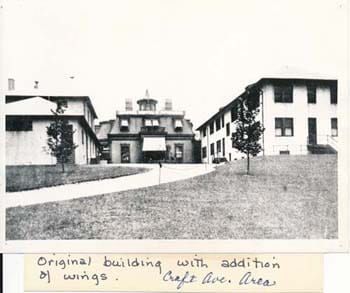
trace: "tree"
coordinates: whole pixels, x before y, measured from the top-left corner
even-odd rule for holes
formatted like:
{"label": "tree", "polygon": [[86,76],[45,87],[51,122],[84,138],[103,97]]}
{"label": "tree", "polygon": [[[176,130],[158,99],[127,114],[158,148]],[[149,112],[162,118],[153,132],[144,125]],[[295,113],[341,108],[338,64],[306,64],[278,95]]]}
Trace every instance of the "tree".
{"label": "tree", "polygon": [[51,110],[54,115],[54,120],[47,128],[47,136],[48,134],[47,145],[48,145],[50,154],[56,157],[57,161],[57,164],[61,163],[62,172],[65,172],[65,166],[64,164],[68,162],[74,151],[77,146],[73,141],[73,136],[74,132],[71,125],[69,125],[68,120],[62,115],[65,111],[65,107],[60,103],[58,103],[56,110]]}
{"label": "tree", "polygon": [[255,156],[263,149],[260,143],[260,139],[264,131],[260,121],[257,121],[257,116],[259,112],[259,109],[256,104],[256,101],[252,101],[247,98],[241,98],[238,103],[236,110],[237,110],[237,118],[235,121],[236,129],[234,133],[232,133],[232,146],[247,156],[247,175],[250,171],[250,156]]}

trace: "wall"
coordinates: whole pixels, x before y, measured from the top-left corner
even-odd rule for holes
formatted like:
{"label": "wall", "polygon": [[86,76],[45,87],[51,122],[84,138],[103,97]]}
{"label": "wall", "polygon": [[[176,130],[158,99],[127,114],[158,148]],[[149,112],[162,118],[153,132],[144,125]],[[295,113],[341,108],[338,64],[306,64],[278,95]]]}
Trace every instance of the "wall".
{"label": "wall", "polygon": [[141,162],[142,158],[141,148],[141,144],[139,140],[112,140],[110,144],[111,159],[111,163],[121,163],[121,144],[129,144],[130,146],[130,163],[137,163]]}
{"label": "wall", "polygon": [[93,130],[94,128],[94,117],[92,112],[88,105],[88,103],[82,98],[75,98],[69,99],[70,98],[66,99],[67,103],[67,108],[65,112],[65,115],[83,115],[88,123]]}
{"label": "wall", "polygon": [[[111,163],[121,163],[121,144],[130,144],[130,163],[141,163],[143,158],[142,153],[142,140],[111,140]],[[175,144],[182,144],[184,148],[183,161],[185,163],[193,163],[194,159],[192,139],[182,140],[178,139],[174,140],[172,139],[170,140],[166,140],[166,145],[169,145],[171,149],[171,152],[174,156],[175,148]]]}
{"label": "wall", "polygon": [[[289,150],[291,154],[307,154],[308,118],[317,118],[317,127],[318,143],[326,143],[326,136],[331,134],[331,118],[336,118],[338,114],[336,110],[337,106],[330,103],[330,87],[323,85],[318,85],[316,89],[316,95],[317,99],[316,104],[308,104],[307,97],[307,85],[299,84],[294,85],[293,90],[293,103],[274,103],[274,92],[272,84],[267,84],[263,87],[264,97],[264,124],[265,130],[264,135],[265,155],[277,155],[282,150]],[[290,137],[275,137],[275,117],[289,117],[293,118],[294,134]]]}
{"label": "wall", "polygon": [[[85,164],[90,163],[91,158],[96,158],[97,154],[97,152],[95,144],[93,140],[89,135],[87,131],[82,127],[78,121],[79,120],[70,120],[70,124],[72,124],[74,132],[73,136],[74,142],[74,143],[79,146],[75,149],[75,163],[78,164]],[[82,139],[82,135],[84,135],[84,139]]]}
{"label": "wall", "polygon": [[[231,135],[233,131],[234,133],[235,128],[235,124],[231,120],[231,110],[229,109],[223,113],[224,117],[224,127],[221,127],[220,130],[216,131],[216,126],[214,120],[214,133],[210,134],[210,129],[209,125],[206,127],[207,131],[206,137],[203,136],[203,131],[200,132],[201,147],[207,147],[207,157],[202,159],[202,163],[207,163],[211,164],[214,158],[225,157],[228,161],[238,159],[246,156],[232,147]],[[219,153],[217,150],[216,142],[221,139],[221,150]],[[228,122],[230,125],[230,134],[228,137],[226,134],[226,125]],[[214,142],[214,155],[210,155],[210,144]],[[223,153],[222,139],[225,138],[225,156]]]}
{"label": "wall", "polygon": [[67,103],[67,108],[65,112],[65,115],[84,115],[84,102],[82,99],[76,98],[77,99],[73,98],[74,99],[66,99]]}
{"label": "wall", "polygon": [[46,127],[51,123],[47,120],[40,121],[33,121],[33,131],[6,131],[6,165],[18,165],[41,164],[56,164],[56,159],[47,152],[46,152],[44,148],[47,148],[47,140]]}
{"label": "wall", "polygon": [[166,145],[169,146],[170,146],[170,154],[175,157],[175,146],[176,144],[183,145],[183,163],[192,163],[194,162],[193,145],[192,139],[184,140],[185,139],[180,140],[180,139],[175,140],[171,139],[172,140],[167,139],[166,141]]}
{"label": "wall", "polygon": [[[57,159],[45,151],[47,148],[47,140],[46,127],[50,124],[51,120],[35,120],[33,123],[33,131],[6,131],[6,165],[24,165],[33,164],[37,165],[44,164],[55,164]],[[75,164],[86,164],[88,159],[89,163],[91,158],[95,158],[97,153],[95,145],[84,129],[77,120],[69,120],[69,124],[73,125],[73,132],[74,130],[73,139],[74,143],[78,145],[74,152]],[[81,140],[82,130],[84,134],[84,145]],[[86,152],[86,140],[88,138],[88,149]]]}
{"label": "wall", "polygon": [[[326,135],[331,136],[331,118],[337,118],[337,105],[330,104],[330,87],[325,85],[317,85],[316,92],[317,101],[316,104],[309,104],[307,100],[307,89],[306,84],[295,84],[293,88],[293,103],[275,103],[273,86],[270,82],[262,86],[264,107],[264,113],[260,112],[257,117],[262,122],[262,115],[265,117],[263,122],[265,129],[263,137],[264,145],[264,152],[259,155],[279,155],[281,150],[289,150],[291,154],[307,154],[308,118],[317,118],[317,126],[318,144],[326,143]],[[240,159],[246,156],[232,147],[231,137],[226,135],[226,123],[230,123],[230,133],[234,132],[235,126],[231,119],[231,114],[230,109],[224,112],[225,127],[216,132],[216,126],[214,120],[214,133],[210,134],[209,129],[209,125],[206,126],[207,136],[203,137],[203,129],[200,133],[201,147],[207,146],[207,157],[202,159],[202,163],[212,163],[213,158],[218,157],[224,157],[222,151],[217,153],[216,142],[220,139],[225,138],[225,159],[230,160],[231,153],[231,160]],[[293,118],[294,130],[294,135],[291,137],[275,137],[275,117],[288,117]],[[210,156],[210,144],[214,143],[215,154]],[[260,98],[260,106],[262,102],[262,95]]]}

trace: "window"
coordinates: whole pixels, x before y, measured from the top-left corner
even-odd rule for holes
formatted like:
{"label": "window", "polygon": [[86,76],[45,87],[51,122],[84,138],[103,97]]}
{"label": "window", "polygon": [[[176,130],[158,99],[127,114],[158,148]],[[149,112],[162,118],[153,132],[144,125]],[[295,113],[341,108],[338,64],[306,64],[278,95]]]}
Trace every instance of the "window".
{"label": "window", "polygon": [[330,88],[330,92],[331,98],[330,96],[331,100],[331,104],[337,104],[337,86],[334,86]]}
{"label": "window", "polygon": [[175,130],[181,130],[183,127],[183,123],[181,119],[176,119],[175,122]]}
{"label": "window", "polygon": [[83,145],[84,143],[84,135],[85,137],[84,133],[84,129],[82,127],[81,132],[81,139]]}
{"label": "window", "polygon": [[222,155],[225,156],[225,138],[222,138]]}
{"label": "window", "polygon": [[15,80],[13,78],[9,78],[8,81],[8,89],[9,91],[14,90],[15,90]]}
{"label": "window", "polygon": [[202,147],[202,158],[206,158],[207,156],[207,148],[206,147]]}
{"label": "window", "polygon": [[225,120],[224,115],[222,115],[221,120],[222,124],[221,127],[224,128],[225,126]]}
{"label": "window", "polygon": [[307,91],[308,103],[310,103],[315,104],[316,102],[316,86],[314,85],[308,85],[307,87]]}
{"label": "window", "polygon": [[221,140],[218,140],[216,143],[217,153],[221,152]]}
{"label": "window", "polygon": [[206,137],[207,132],[207,128],[206,125],[203,129],[203,137]]}
{"label": "window", "polygon": [[230,123],[227,123],[226,126],[226,136],[230,136]]}
{"label": "window", "polygon": [[181,145],[179,144],[180,145],[175,145],[175,153],[176,161],[178,162],[182,162],[183,160],[183,148],[184,148],[182,144]]}
{"label": "window", "polygon": [[213,134],[214,132],[214,122],[211,122],[210,125],[210,134]]}
{"label": "window", "polygon": [[274,88],[274,99],[276,103],[293,103],[293,86],[291,85],[275,85]]}
{"label": "window", "polygon": [[288,150],[280,150],[279,153],[281,155],[290,155],[290,151]]}
{"label": "window", "polygon": [[231,122],[233,122],[238,119],[238,107],[236,104],[231,110]]}
{"label": "window", "polygon": [[125,118],[122,118],[120,121],[120,130],[123,131],[128,131],[129,129],[129,120]]}
{"label": "window", "polygon": [[338,136],[338,127],[337,118],[331,118],[331,136],[336,136],[334,137]]}
{"label": "window", "polygon": [[218,118],[217,118],[215,122],[216,126],[216,131],[220,130],[221,126],[221,121],[220,117]]}
{"label": "window", "polygon": [[6,117],[6,131],[32,131],[33,127],[32,124],[32,120],[26,117]]}
{"label": "window", "polygon": [[128,144],[121,144],[120,147],[121,159],[121,163],[130,163],[130,145]]}
{"label": "window", "polygon": [[[149,127],[158,127],[160,126],[160,122],[159,119],[155,119],[147,118],[145,119],[144,120],[144,126]],[[126,120],[128,120],[127,118]]]}
{"label": "window", "polygon": [[145,119],[144,125],[147,126],[152,126],[152,120],[150,119]]}
{"label": "window", "polygon": [[293,118],[275,118],[275,136],[292,136],[294,135],[293,130]]}
{"label": "window", "polygon": [[215,151],[214,147],[215,149],[214,143],[211,143],[210,148],[210,155],[214,155]]}

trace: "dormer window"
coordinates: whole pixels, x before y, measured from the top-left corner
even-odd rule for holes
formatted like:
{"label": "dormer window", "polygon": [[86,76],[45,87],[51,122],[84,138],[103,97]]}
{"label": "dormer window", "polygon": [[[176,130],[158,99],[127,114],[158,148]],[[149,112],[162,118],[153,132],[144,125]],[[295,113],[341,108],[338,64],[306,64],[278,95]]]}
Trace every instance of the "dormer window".
{"label": "dormer window", "polygon": [[128,131],[129,129],[129,120],[125,118],[122,118],[120,122],[120,127],[121,131]]}
{"label": "dormer window", "polygon": [[152,120],[150,119],[145,119],[145,126],[151,127],[152,125]]}
{"label": "dormer window", "polygon": [[181,119],[176,119],[175,122],[175,130],[182,130],[183,126],[183,123]]}
{"label": "dormer window", "polygon": [[144,121],[144,125],[147,127],[158,127],[160,126],[159,121],[158,119],[145,119]]}

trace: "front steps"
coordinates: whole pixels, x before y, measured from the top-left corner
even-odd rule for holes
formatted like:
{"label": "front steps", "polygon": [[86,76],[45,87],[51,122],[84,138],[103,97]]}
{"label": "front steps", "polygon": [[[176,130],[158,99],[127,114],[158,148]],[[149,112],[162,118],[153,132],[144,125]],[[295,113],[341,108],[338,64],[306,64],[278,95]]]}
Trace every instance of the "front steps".
{"label": "front steps", "polygon": [[309,153],[314,154],[337,154],[337,152],[332,146],[324,144],[310,144],[309,146],[308,144],[308,149]]}

